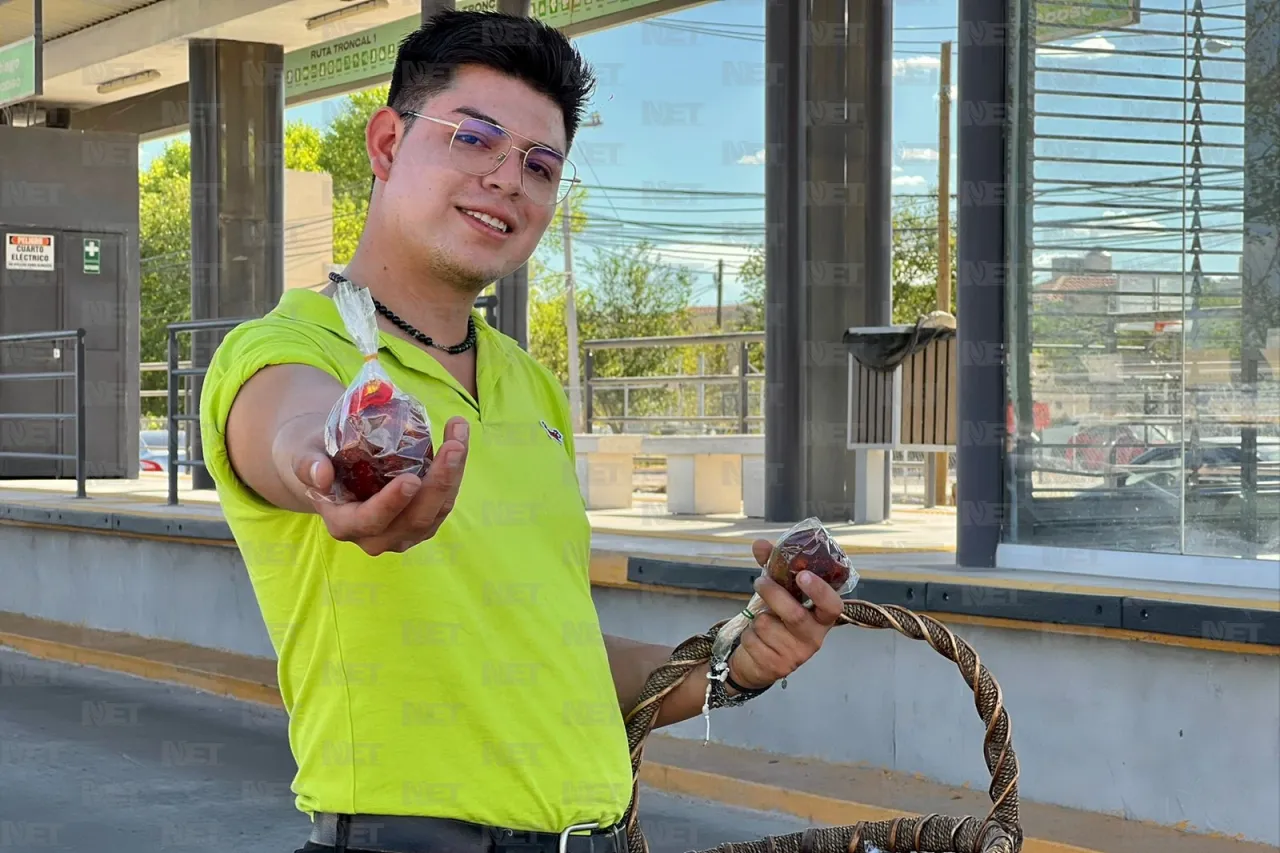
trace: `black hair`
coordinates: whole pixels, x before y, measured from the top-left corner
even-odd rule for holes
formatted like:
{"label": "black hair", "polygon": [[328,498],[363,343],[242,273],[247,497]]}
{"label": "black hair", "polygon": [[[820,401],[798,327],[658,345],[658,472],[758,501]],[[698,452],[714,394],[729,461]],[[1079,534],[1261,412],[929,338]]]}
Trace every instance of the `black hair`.
{"label": "black hair", "polygon": [[[558,103],[563,113],[567,147],[571,145],[585,113],[585,106],[595,86],[594,71],[566,37],[555,28],[533,18],[500,13],[445,9],[431,16],[421,27],[402,40],[392,77],[387,104],[398,112],[419,109],[426,99],[448,88],[458,67],[467,64],[485,66],[518,79]],[[406,116],[407,127],[414,117]]]}

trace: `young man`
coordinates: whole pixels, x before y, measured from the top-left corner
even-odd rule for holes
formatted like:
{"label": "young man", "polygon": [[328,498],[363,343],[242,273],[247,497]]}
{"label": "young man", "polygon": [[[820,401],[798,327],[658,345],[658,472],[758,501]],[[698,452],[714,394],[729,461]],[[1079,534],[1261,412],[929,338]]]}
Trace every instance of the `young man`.
{"label": "young man", "polygon": [[[329,411],[364,363],[327,291],[290,290],[270,314],[232,330],[218,349],[205,381],[201,407],[205,457],[245,562],[274,647],[297,773],[296,807],[311,814],[315,827],[304,849],[482,851],[523,839],[527,853],[551,853],[568,828],[593,823],[599,829],[569,835],[568,850],[620,853],[625,841],[613,833],[629,802],[632,772],[622,715],[671,649],[602,636],[589,583],[590,527],[578,489],[567,400],[557,379],[508,338],[489,328],[472,306],[482,287],[524,265],[538,244],[573,173],[566,158],[592,85],[590,69],[562,35],[531,20],[483,13],[443,12],[402,44],[387,105],[367,122],[367,149],[374,183],[366,227],[344,277],[369,291],[382,311],[379,361],[397,387],[423,402],[432,426],[437,456],[423,479],[404,474],[363,503],[325,501],[335,478],[322,438]],[[729,694],[765,689],[816,653],[843,604],[828,586],[816,584],[808,611],[775,584],[758,587],[773,612],[757,618],[730,659]],[[666,699],[656,724],[663,726],[700,714],[707,682],[704,669]],[[760,541],[754,555],[766,560],[770,543]]]}

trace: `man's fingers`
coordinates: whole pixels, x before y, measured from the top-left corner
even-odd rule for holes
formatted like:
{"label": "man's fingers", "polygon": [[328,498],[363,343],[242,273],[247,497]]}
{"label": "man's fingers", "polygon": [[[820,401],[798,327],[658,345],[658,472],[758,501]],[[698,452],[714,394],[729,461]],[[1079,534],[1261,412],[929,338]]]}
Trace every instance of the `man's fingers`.
{"label": "man's fingers", "polygon": [[812,616],[787,590],[768,577],[763,577],[756,581],[755,588],[767,605],[769,610],[791,629],[797,632],[803,632],[811,624]]}
{"label": "man's fingers", "polygon": [[446,441],[453,440],[458,441],[467,447],[469,440],[469,423],[463,416],[455,416],[446,423],[444,436]]}
{"label": "man's fingers", "polygon": [[806,592],[813,602],[812,615],[821,625],[829,627],[835,625],[844,609],[845,602],[829,584],[815,577],[815,581]]}
{"label": "man's fingers", "polygon": [[293,464],[293,475],[307,488],[312,488],[323,494],[328,493],[332,486],[334,478],[334,471],[332,463],[326,455],[319,453],[304,453],[295,458]]}
{"label": "man's fingers", "polygon": [[432,531],[440,516],[452,508],[458,492],[465,463],[466,447],[460,442],[451,438],[442,444],[423,478],[423,487],[404,510],[402,525],[411,536],[425,536]]}
{"label": "man's fingers", "polygon": [[403,474],[394,479],[366,501],[341,505],[330,509],[326,521],[332,519],[331,530],[336,526],[335,535],[344,538],[366,538],[383,533],[424,487],[421,479],[411,474]]}
{"label": "man's fingers", "polygon": [[753,556],[761,567],[765,567],[772,553],[773,544],[767,540],[763,539],[756,539],[753,543],[752,548]]}

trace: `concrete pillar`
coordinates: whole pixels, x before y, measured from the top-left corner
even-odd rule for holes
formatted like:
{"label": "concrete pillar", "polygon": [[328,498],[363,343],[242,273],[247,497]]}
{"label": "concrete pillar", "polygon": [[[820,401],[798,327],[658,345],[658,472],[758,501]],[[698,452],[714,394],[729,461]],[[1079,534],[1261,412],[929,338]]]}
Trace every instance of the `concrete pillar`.
{"label": "concrete pillar", "polygon": [[765,515],[773,521],[795,521],[811,514],[829,522],[883,518],[885,505],[880,488],[872,502],[860,507],[856,498],[856,458],[846,447],[848,365],[841,336],[851,326],[887,324],[890,319],[891,44],[892,6],[879,0],[813,0],[806,16],[805,4],[769,3],[766,24],[766,61],[769,71],[766,95],[767,150],[766,213],[769,243],[767,319],[766,466],[770,494]]}
{"label": "concrete pillar", "polygon": [[[1005,118],[1007,111],[1022,116],[1009,102],[1006,87],[1006,3],[1002,0],[967,0],[960,4],[958,62],[957,187],[962,188],[958,200],[957,277],[959,362],[957,370],[957,561],[961,566],[993,567],[1006,509],[1004,433],[1006,420],[1005,354],[1006,346],[1006,280],[1022,281],[1010,268],[1006,254],[1006,197],[1026,205],[1032,200],[1028,189],[1012,184],[1006,166]],[[1022,69],[1027,44],[1023,43],[1016,68]],[[1029,359],[1028,354],[1013,352],[1010,359]],[[1018,162],[1028,162],[1025,150],[1019,149]],[[1013,139],[1025,146],[1017,131]],[[1029,209],[1020,209],[1021,216],[1029,216]]]}
{"label": "concrete pillar", "polygon": [[808,88],[804,65],[808,16],[806,3],[770,2],[766,4],[765,178],[766,254],[765,360],[766,386],[763,404],[765,419],[765,518],[771,521],[797,520],[803,517],[805,476],[802,467],[802,390],[798,378],[803,336],[798,306],[801,280],[805,272],[805,217],[804,186],[807,157],[804,108]]}
{"label": "concrete pillar", "polygon": [[[189,119],[191,142],[191,303],[193,320],[263,316],[276,305],[282,293],[284,277],[283,238],[283,49],[278,45],[193,38],[189,43]],[[225,331],[192,333],[193,367],[205,366]],[[200,468],[192,470],[195,488],[213,488],[212,482]],[[191,424],[195,456],[200,459],[197,425]]]}
{"label": "concrete pillar", "polygon": [[[1276,197],[1280,184],[1280,103],[1280,0],[1250,0],[1246,3],[1244,169],[1244,236],[1242,264],[1242,320],[1241,363],[1243,394],[1234,407],[1254,417],[1254,425],[1242,428],[1242,448],[1245,460],[1251,460],[1257,447],[1258,423],[1275,420],[1274,395],[1260,394],[1261,378],[1270,372],[1269,386],[1275,387],[1280,369],[1280,198]],[[1257,466],[1248,461],[1243,467],[1242,537],[1251,551],[1240,556],[1256,558],[1266,530],[1274,523],[1274,510],[1260,509],[1258,499],[1259,474]]]}
{"label": "concrete pillar", "polygon": [[[498,281],[495,288],[497,299],[498,329],[518,342],[521,347],[527,350],[528,346],[528,266],[524,265]],[[531,16],[531,7],[530,0],[498,0],[498,11],[508,14],[523,16]]]}

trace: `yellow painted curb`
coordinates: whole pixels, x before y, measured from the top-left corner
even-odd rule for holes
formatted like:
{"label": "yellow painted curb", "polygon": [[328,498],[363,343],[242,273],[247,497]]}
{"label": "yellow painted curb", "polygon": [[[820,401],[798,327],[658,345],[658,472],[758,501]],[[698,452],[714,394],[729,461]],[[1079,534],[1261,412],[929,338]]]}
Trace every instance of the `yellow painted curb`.
{"label": "yellow painted curb", "polygon": [[40,658],[96,667],[132,675],[151,680],[176,683],[235,699],[283,707],[277,686],[218,673],[209,672],[141,657],[0,631],[0,646],[7,646]]}
{"label": "yellow painted curb", "polygon": [[[900,811],[667,764],[646,761],[641,764],[641,782],[657,790],[701,798],[727,805],[763,811],[786,813],[811,822],[836,826],[914,816],[913,812]],[[179,684],[230,698],[283,709],[279,686],[122,653],[0,631],[0,647],[13,648],[39,658],[94,667],[128,674],[155,681]],[[1028,837],[1021,848],[1025,853],[1105,853],[1096,849]]]}
{"label": "yellow painted curb", "polygon": [[[676,766],[645,762],[641,766],[641,781],[656,789],[715,801],[723,804],[756,810],[787,813],[808,821],[836,826],[917,816],[913,813],[853,802]],[[1039,839],[1025,838],[1021,849],[1026,853],[1102,853],[1093,849]],[[639,807],[643,815],[643,800]]]}

